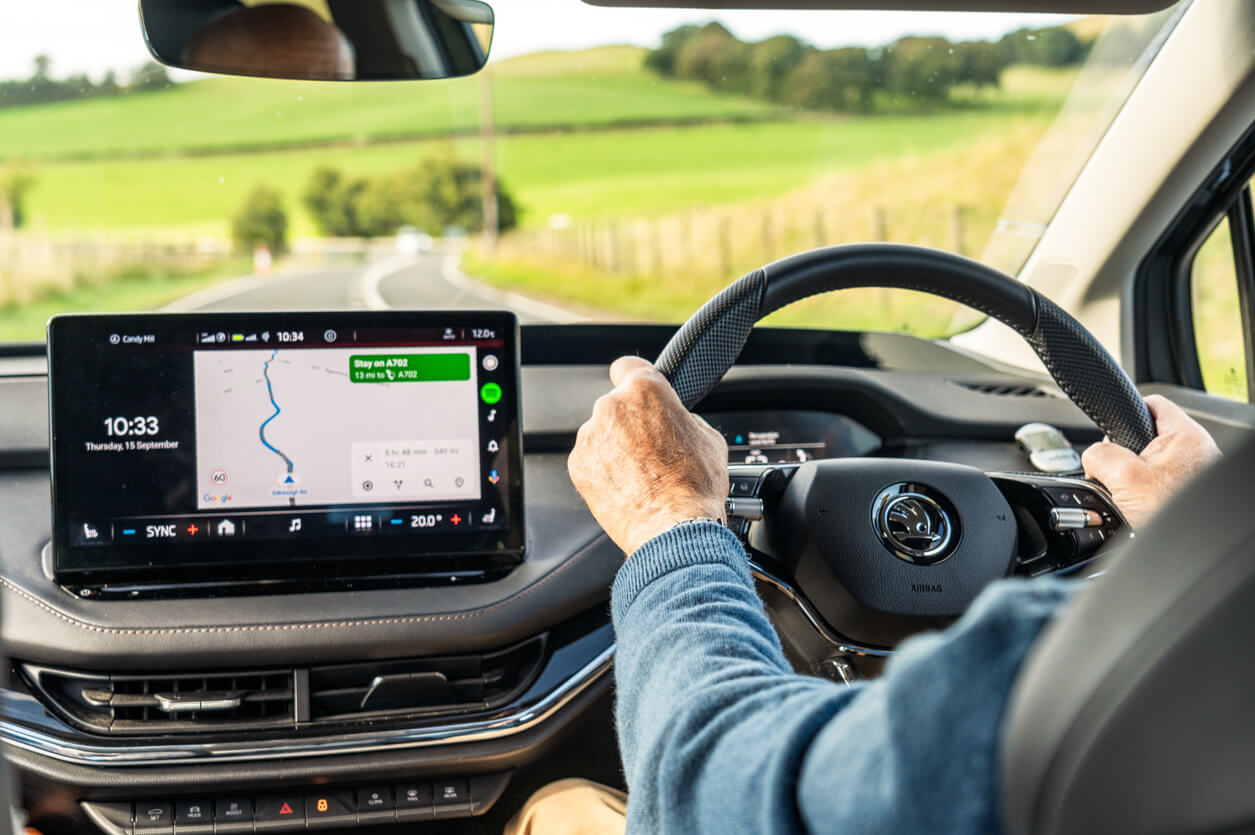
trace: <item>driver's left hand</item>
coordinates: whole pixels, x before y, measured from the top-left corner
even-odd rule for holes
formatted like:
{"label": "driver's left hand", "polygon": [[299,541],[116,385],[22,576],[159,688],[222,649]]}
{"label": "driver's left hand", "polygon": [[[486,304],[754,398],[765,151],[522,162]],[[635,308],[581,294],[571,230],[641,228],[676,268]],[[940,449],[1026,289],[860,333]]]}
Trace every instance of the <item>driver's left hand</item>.
{"label": "driver's left hand", "polygon": [[648,362],[637,357],[622,357],[609,368],[614,390],[596,401],[592,417],[581,427],[567,465],[572,482],[605,532],[629,556],[648,540],[687,518],[705,517],[723,521],[729,484],[726,443],[720,433],[684,407],[669,382]]}

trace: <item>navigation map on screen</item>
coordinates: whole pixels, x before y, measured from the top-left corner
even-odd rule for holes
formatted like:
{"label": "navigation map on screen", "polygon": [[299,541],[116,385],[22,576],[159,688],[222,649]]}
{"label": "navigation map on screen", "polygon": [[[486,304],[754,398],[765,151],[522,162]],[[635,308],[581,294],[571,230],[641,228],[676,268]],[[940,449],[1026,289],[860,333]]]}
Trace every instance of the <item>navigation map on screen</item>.
{"label": "navigation map on screen", "polygon": [[275,347],[263,350],[197,351],[194,356],[196,403],[196,453],[199,508],[317,505],[388,501],[478,500],[480,496],[475,348],[307,349]]}

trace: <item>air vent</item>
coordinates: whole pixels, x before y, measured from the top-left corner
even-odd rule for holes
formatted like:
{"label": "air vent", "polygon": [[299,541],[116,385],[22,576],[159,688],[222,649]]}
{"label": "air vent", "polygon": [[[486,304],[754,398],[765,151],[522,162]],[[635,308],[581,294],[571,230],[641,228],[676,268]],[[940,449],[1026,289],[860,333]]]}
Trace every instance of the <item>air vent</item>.
{"label": "air vent", "polygon": [[1043,398],[1052,396],[1049,392],[1037,386],[1025,384],[993,383],[980,383],[957,381],[953,381],[955,385],[983,394],[1002,397],[1018,397]]}
{"label": "air vent", "polygon": [[52,711],[74,725],[95,733],[115,735],[162,735],[186,733],[227,733],[395,718],[475,713],[503,706],[524,692],[536,680],[545,659],[546,639],[543,635],[493,653],[368,662],[309,668],[258,670],[230,673],[154,675],[104,675],[25,664],[21,668],[34,691]]}
{"label": "air vent", "polygon": [[231,731],[293,726],[295,715],[292,670],[270,670],[200,675],[144,676],[117,675],[99,676],[27,665],[23,668],[34,685],[71,722],[94,732],[119,735]]}
{"label": "air vent", "polygon": [[494,653],[364,663],[312,668],[309,672],[310,692],[310,716],[313,721],[326,722],[384,718],[398,716],[428,716],[489,710],[507,703],[523,692],[535,679],[544,657],[545,640],[542,636]]}

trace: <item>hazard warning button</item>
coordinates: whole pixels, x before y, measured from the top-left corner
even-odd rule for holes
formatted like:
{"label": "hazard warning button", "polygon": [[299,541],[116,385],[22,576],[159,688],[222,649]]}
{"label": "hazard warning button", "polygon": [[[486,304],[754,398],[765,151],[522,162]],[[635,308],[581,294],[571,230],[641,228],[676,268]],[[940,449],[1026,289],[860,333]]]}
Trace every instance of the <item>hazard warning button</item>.
{"label": "hazard warning button", "polygon": [[255,826],[257,832],[294,828],[303,828],[306,823],[306,807],[304,795],[295,794],[293,795],[279,795],[258,797],[256,805]]}

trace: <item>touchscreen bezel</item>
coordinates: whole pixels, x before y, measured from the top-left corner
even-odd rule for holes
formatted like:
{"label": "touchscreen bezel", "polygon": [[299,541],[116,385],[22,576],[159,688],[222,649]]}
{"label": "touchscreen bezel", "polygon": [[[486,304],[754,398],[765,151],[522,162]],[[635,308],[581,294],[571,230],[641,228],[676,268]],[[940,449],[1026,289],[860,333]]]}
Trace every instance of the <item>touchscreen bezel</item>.
{"label": "touchscreen bezel", "polygon": [[[302,313],[63,314],[53,317],[48,324],[49,409],[53,531],[52,560],[55,577],[68,586],[142,583],[203,585],[208,581],[293,580],[303,576],[321,581],[359,577],[403,576],[434,581],[460,575],[466,580],[522,561],[525,541],[523,498],[519,336],[517,316],[507,311],[357,311]],[[224,331],[309,331],[406,330],[493,327],[501,334],[501,371],[495,378],[503,390],[498,406],[506,420],[502,444],[506,467],[496,495],[509,519],[509,529],[451,533],[425,532],[411,536],[357,536],[349,534],[314,539],[208,542],[139,543],[132,545],[73,546],[70,535],[71,518],[86,511],[60,500],[71,445],[82,439],[69,437],[85,408],[72,375],[60,373],[114,333],[181,334],[182,340],[170,350],[195,351],[193,333]]]}

